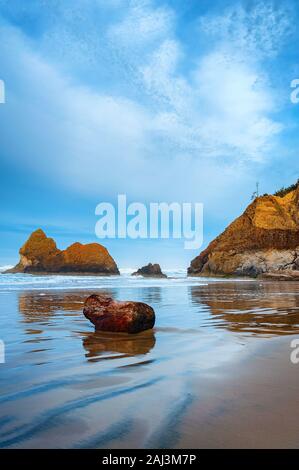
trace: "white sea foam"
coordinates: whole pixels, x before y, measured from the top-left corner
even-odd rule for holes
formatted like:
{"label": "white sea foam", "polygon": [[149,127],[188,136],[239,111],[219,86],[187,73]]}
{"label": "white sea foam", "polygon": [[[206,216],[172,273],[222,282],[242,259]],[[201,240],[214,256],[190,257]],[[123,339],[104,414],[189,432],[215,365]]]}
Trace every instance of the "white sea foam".
{"label": "white sea foam", "polygon": [[136,268],[129,268],[131,267],[127,268],[126,267],[124,268],[119,268],[119,270],[122,276],[123,275],[129,275],[136,271]]}
{"label": "white sea foam", "polygon": [[3,265],[5,266],[0,266],[0,273],[5,272],[7,270],[12,268],[14,266],[10,265]]}
{"label": "white sea foam", "polygon": [[25,290],[45,290],[92,289],[133,288],[154,287],[176,287],[179,285],[189,286],[187,285],[198,285],[203,283],[203,280],[198,278],[188,278],[185,270],[165,270],[169,278],[152,278],[132,277],[131,274],[134,270],[129,268],[120,269],[121,276],[110,276],[50,275],[42,275],[38,276],[34,275],[18,273],[19,274],[2,274],[0,277],[0,291]]}
{"label": "white sea foam", "polygon": [[[27,274],[4,274],[0,275],[0,292],[19,290],[71,290],[78,289],[91,290],[121,288],[137,288],[158,287],[169,288],[181,286],[188,286],[201,285],[213,282],[228,282],[232,280],[217,278],[187,277],[186,271],[181,269],[175,270],[163,270],[167,274],[168,278],[147,278],[131,276],[131,270],[126,271],[121,269],[122,275],[116,276],[56,275],[41,275],[39,276]],[[234,282],[248,282],[248,279],[234,279]]]}

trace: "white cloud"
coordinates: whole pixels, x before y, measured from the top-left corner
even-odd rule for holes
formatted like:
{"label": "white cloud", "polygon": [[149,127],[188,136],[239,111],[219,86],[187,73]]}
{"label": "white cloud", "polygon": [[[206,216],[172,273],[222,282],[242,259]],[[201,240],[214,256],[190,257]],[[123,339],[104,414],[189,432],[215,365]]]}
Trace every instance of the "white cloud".
{"label": "white cloud", "polygon": [[118,47],[131,48],[138,49],[147,45],[164,37],[170,33],[172,29],[174,16],[171,10],[165,7],[152,8],[152,2],[148,0],[131,0],[130,5],[125,15],[122,20],[112,25],[108,30],[108,36],[112,41],[117,43]]}
{"label": "white cloud", "polygon": [[285,1],[283,6],[276,7],[273,1],[266,2],[261,0],[246,4],[246,8],[240,3],[223,11],[218,15],[205,15],[198,20],[199,29],[206,34],[210,41],[216,40],[226,44],[227,48],[230,44],[232,52],[235,49],[246,53],[247,60],[252,53],[255,59],[259,58],[270,57],[276,55],[295,30],[295,26],[293,22],[293,10],[291,4]]}
{"label": "white cloud", "polygon": [[161,44],[149,57],[146,65],[140,67],[140,71],[143,79],[146,91],[155,99],[159,99],[162,105],[167,105],[179,113],[179,112],[187,107],[189,103],[189,99],[191,90],[186,80],[177,73],[177,69],[181,55],[180,47],[177,41],[173,40],[164,40]]}
{"label": "white cloud", "polygon": [[196,66],[185,76],[181,73],[181,63],[187,60],[180,43],[173,39],[166,39],[147,57],[147,61],[140,68],[146,91],[161,105],[155,121],[156,129],[166,136],[178,145],[197,153],[197,158],[224,157],[231,160],[232,164],[237,160],[264,160],[275,141],[275,137],[282,131],[283,126],[273,118],[277,109],[277,96],[273,90],[263,67],[262,60],[266,55],[271,56],[279,49],[289,32],[289,19],[283,10],[275,11],[271,4],[257,3],[251,11],[247,12],[241,7],[231,8],[223,16],[203,16],[199,22],[212,46],[196,59]]}
{"label": "white cloud", "polygon": [[203,118],[200,130],[201,138],[214,142],[214,152],[229,154],[234,158],[259,160],[266,156],[273,139],[282,129],[282,125],[270,118],[271,114],[275,109],[275,97],[269,88],[268,82],[264,79],[259,71],[245,64],[243,60],[236,57],[228,57],[223,50],[209,54],[202,59],[195,74],[196,94]]}
{"label": "white cloud", "polygon": [[[125,192],[134,198],[191,199],[206,196],[210,190],[197,182],[213,180],[219,188],[234,179],[233,167],[239,165],[239,185],[247,178],[245,164],[266,159],[275,138],[283,128],[273,117],[276,110],[276,99],[260,59],[250,60],[247,43],[257,9],[252,14],[249,22],[242,11],[237,15],[230,12],[221,20],[225,24],[219,27],[219,18],[202,18],[206,33],[215,35],[211,47],[189,61],[183,45],[175,35],[175,16],[168,8],[155,8],[148,2],[131,2],[121,19],[107,27],[109,41],[103,45],[116,50],[123,59],[119,64],[121,77],[123,62],[127,66],[129,77],[138,90],[138,98],[129,94],[120,82],[119,93],[109,94],[99,81],[98,87],[82,86],[65,74],[63,63],[51,61],[41,55],[42,50],[13,29],[3,29],[2,55],[5,59],[2,65],[9,77],[6,121],[1,124],[4,131],[2,145],[10,149],[8,157],[55,181],[86,194],[113,194]],[[273,52],[284,38],[284,19],[280,23],[273,13],[268,22],[262,21],[257,31],[249,42],[251,51],[259,46],[257,40],[261,33],[268,38],[264,51]],[[97,53],[103,34],[99,38],[93,28],[92,37],[97,45],[94,52],[102,68],[101,53]],[[47,51],[51,45],[55,54],[56,35],[46,35]],[[230,42],[232,23],[236,31],[234,38],[241,37],[241,41]],[[276,23],[278,39],[272,30]],[[219,159],[223,162],[220,168]]]}

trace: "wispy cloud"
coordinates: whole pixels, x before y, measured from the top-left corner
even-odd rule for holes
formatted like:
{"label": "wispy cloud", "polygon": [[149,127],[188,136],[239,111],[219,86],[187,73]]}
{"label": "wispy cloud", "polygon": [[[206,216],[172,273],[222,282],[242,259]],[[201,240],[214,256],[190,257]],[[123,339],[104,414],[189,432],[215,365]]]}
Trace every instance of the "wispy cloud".
{"label": "wispy cloud", "polygon": [[113,42],[116,42],[118,47],[139,49],[151,45],[155,42],[160,40],[172,32],[174,20],[174,14],[172,10],[165,6],[153,7],[151,0],[131,0],[129,4],[128,8],[124,16],[118,21],[108,27],[108,35]]}
{"label": "wispy cloud", "polygon": [[294,4],[286,0],[283,4],[278,5],[271,1],[260,1],[248,2],[245,7],[243,3],[237,3],[223,11],[218,15],[208,14],[198,19],[199,30],[205,33],[211,42],[214,40],[218,46],[220,42],[231,49],[231,52],[238,51],[246,55],[246,59],[251,58],[258,59],[275,56],[289,39],[295,31],[294,14]]}
{"label": "wispy cloud", "polygon": [[[281,9],[275,9],[271,2],[255,2],[255,7],[247,11],[242,7],[233,7],[218,15],[209,14],[199,17],[192,41],[196,42],[200,36],[205,45],[204,49],[188,56],[184,42],[177,33],[178,21],[175,11],[166,5],[155,6],[154,1],[127,1],[125,9],[120,6],[104,18],[99,12],[103,6],[101,2],[92,5],[86,1],[86,11],[69,17],[67,23],[59,21],[57,15],[38,39],[28,37],[28,33],[2,22],[1,45],[4,72],[8,78],[8,101],[5,118],[1,124],[5,134],[2,143],[7,150],[7,158],[32,167],[32,171],[86,194],[128,192],[134,197],[153,197],[157,193],[162,197],[191,194],[190,184],[186,182],[179,190],[182,174],[188,181],[203,171],[217,180],[232,178],[232,167],[258,161],[266,161],[276,139],[283,130],[283,125],[277,117],[277,100],[264,60],[273,60],[292,29],[292,19]],[[81,56],[85,55],[88,50],[88,78],[82,73]],[[79,28],[80,18],[83,22],[83,36],[74,27],[74,22]],[[245,166],[239,173],[240,179],[247,178]],[[61,51],[61,43],[70,46]],[[173,184],[166,185],[170,177]],[[219,169],[219,160],[224,163]]]}

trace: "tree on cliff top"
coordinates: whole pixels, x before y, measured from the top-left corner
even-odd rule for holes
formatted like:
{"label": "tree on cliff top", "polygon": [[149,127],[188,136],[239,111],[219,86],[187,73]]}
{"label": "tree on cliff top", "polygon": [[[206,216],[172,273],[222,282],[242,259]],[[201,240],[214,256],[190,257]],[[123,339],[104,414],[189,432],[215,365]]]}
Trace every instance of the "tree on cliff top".
{"label": "tree on cliff top", "polygon": [[296,189],[298,189],[297,188],[299,184],[299,178],[298,178],[296,183],[293,184],[288,187],[283,187],[279,190],[274,193],[275,196],[283,197],[290,192]]}

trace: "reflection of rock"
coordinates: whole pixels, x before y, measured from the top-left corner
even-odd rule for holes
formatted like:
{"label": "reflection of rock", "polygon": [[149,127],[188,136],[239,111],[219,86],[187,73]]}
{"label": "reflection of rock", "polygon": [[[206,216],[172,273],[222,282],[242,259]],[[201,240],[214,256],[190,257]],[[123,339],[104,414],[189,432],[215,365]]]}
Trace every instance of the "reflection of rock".
{"label": "reflection of rock", "polygon": [[211,321],[213,325],[233,331],[253,333],[257,335],[262,334],[291,334],[299,332],[299,288],[296,283],[244,282],[241,284],[237,282],[219,282],[201,286],[191,287],[192,302],[208,307],[210,313],[215,317],[211,317]]}
{"label": "reflection of rock", "polygon": [[299,279],[299,271],[283,270],[285,271],[278,271],[260,274],[259,278],[269,280],[275,280],[294,281],[298,281]]}
{"label": "reflection of rock", "polygon": [[149,263],[148,265],[142,267],[132,274],[132,276],[136,276],[165,278],[167,277],[162,271],[160,265],[156,263],[156,264]]}
{"label": "reflection of rock", "polygon": [[52,238],[48,238],[43,231],[40,229],[32,233],[29,238],[20,250],[20,261],[15,267],[7,271],[13,273],[19,272],[26,273],[35,273],[39,274],[46,273],[57,273],[106,274],[119,274],[117,266],[105,247],[97,243],[92,243],[85,245],[78,243],[74,243],[65,250],[58,250],[55,242]]}
{"label": "reflection of rock", "polygon": [[83,340],[83,345],[87,353],[87,357],[96,357],[105,352],[113,352],[131,355],[143,355],[148,353],[155,345],[155,337],[153,331],[148,331],[132,336],[128,336],[127,334],[106,332],[96,332],[86,335]]}
{"label": "reflection of rock", "polygon": [[296,189],[290,191],[282,197],[266,195],[255,199],[247,208],[244,213],[229,225],[224,232],[214,239],[204,251],[192,261],[188,271],[189,275],[211,276],[220,275],[251,276],[255,277],[266,272],[289,270],[298,270],[299,250],[299,184]]}
{"label": "reflection of rock", "polygon": [[41,295],[37,293],[23,293],[19,295],[19,311],[24,314],[32,314],[30,313],[39,314],[48,314],[48,313],[52,314],[59,310],[77,311],[81,310],[84,302],[85,297],[81,295],[76,294],[58,295],[53,296],[52,294]]}
{"label": "reflection of rock", "polygon": [[139,293],[140,291],[140,298],[146,303],[151,303],[149,304],[155,303],[157,304],[162,302],[162,290],[160,286],[154,286],[156,287],[152,287],[149,289],[145,287],[143,288],[141,287]]}
{"label": "reflection of rock", "polygon": [[[66,311],[71,312],[82,311],[83,306],[86,299],[86,291],[59,292],[43,293],[37,291],[27,292],[20,293],[18,298],[19,312],[23,314],[26,318],[26,321],[34,321],[45,318],[47,316],[55,314],[58,311]],[[106,291],[105,295],[111,295],[110,291]]]}
{"label": "reflection of rock", "polygon": [[155,314],[153,308],[143,302],[123,301],[114,301],[111,297],[107,297],[102,295],[91,295],[85,301],[83,313],[95,326],[96,330],[132,333],[136,333],[153,328],[155,321]]}

